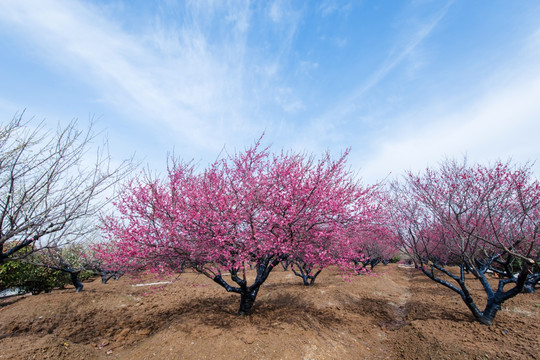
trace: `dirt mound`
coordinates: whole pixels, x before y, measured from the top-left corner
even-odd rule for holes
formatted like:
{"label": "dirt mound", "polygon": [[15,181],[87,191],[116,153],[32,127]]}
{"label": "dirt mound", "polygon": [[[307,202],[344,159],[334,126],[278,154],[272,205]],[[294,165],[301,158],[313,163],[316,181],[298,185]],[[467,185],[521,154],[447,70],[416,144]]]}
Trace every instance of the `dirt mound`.
{"label": "dirt mound", "polygon": [[151,287],[133,287],[133,281],[126,277],[102,286],[98,280],[86,284],[83,293],[75,293],[73,289],[60,290],[47,294],[11,298],[0,301],[0,359],[288,359],[420,359],[425,358],[448,359],[497,359],[501,358],[528,359],[540,356],[540,296],[536,294],[523,294],[505,303],[493,326],[488,327],[475,323],[457,295],[433,282],[415,270],[392,265],[376,267],[375,276],[360,276],[347,283],[335,270],[324,270],[313,287],[304,287],[293,273],[275,269],[261,290],[250,317],[236,317],[240,296],[228,293],[205,277],[192,273],[185,274],[171,284],[159,289]]}

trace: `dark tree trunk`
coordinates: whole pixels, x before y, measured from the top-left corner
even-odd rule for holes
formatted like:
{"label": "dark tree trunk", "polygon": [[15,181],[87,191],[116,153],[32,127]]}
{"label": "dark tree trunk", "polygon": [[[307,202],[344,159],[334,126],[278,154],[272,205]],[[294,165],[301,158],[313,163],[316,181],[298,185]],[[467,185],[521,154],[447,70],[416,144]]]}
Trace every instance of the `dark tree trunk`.
{"label": "dark tree trunk", "polygon": [[312,264],[296,261],[295,264],[299,271],[297,272],[294,267],[291,267],[292,270],[294,274],[302,279],[305,286],[311,286],[314,284],[315,280],[322,270],[323,269],[320,269],[312,275],[313,266]]}
{"label": "dark tree trunk", "polygon": [[370,265],[372,271],[376,265],[380,263],[381,259],[380,258],[376,258],[374,259],[370,259]]}
{"label": "dark tree trunk", "polygon": [[106,284],[108,281],[109,280],[111,279],[113,275],[111,274],[102,274],[101,277],[101,282],[102,284]]}
{"label": "dark tree trunk", "polygon": [[117,281],[124,274],[122,271],[106,270],[99,268],[93,268],[92,270],[98,274],[100,275],[102,284],[105,284],[112,278]]}
{"label": "dark tree trunk", "polygon": [[353,260],[354,265],[355,263],[356,273],[358,275],[363,275],[366,271],[367,273],[367,266],[366,268],[367,262],[365,261]]}
{"label": "dark tree trunk", "polygon": [[80,292],[82,291],[84,286],[83,285],[81,281],[79,279],[79,273],[81,272],[69,272],[70,274],[70,278],[72,283],[75,287],[76,288],[76,292]]}
{"label": "dark tree trunk", "polygon": [[241,297],[240,306],[237,314],[241,316],[245,316],[249,315],[252,307],[254,303],[259,290],[258,286],[257,288],[251,291],[242,292]]}
{"label": "dark tree trunk", "polygon": [[481,323],[485,325],[490,326],[494,320],[498,311],[501,310],[501,303],[495,300],[488,300],[486,307],[482,313],[482,317],[478,319]]}
{"label": "dark tree trunk", "polygon": [[[494,320],[498,311],[501,309],[501,305],[507,300],[519,294],[524,289],[528,275],[530,264],[524,263],[517,278],[499,280],[498,288],[495,292],[491,287],[486,277],[485,273],[489,267],[490,260],[479,269],[466,263],[460,265],[461,270],[459,276],[453,274],[437,263],[433,263],[431,267],[431,271],[425,267],[421,267],[423,273],[433,280],[441,284],[458,293],[477,321],[484,325],[490,326]],[[475,303],[466,285],[465,273],[467,268],[482,285],[487,296],[486,306],[482,312]],[[451,284],[447,281],[435,276],[433,268],[437,269],[456,281],[458,286]],[[506,291],[503,289],[506,285],[514,282],[515,286]]]}
{"label": "dark tree trunk", "polygon": [[524,286],[523,291],[523,292],[528,293],[534,293],[536,292],[536,288],[540,282],[540,272],[533,274],[529,275]]}
{"label": "dark tree trunk", "polygon": [[110,271],[100,271],[101,279],[102,284],[106,284],[108,281],[109,280],[115,276],[115,273]]}
{"label": "dark tree trunk", "polygon": [[497,313],[501,308],[502,302],[497,299],[493,297],[488,298],[485,309],[482,311],[478,308],[470,295],[467,291],[465,296],[462,295],[462,298],[474,317],[477,321],[484,325],[490,326],[495,318]]}
{"label": "dark tree trunk", "polygon": [[305,282],[307,281],[304,281],[304,285],[309,286],[313,286],[316,279],[319,274],[321,273],[322,269],[320,269],[312,275],[308,275],[307,277],[308,283]]}
{"label": "dark tree trunk", "polygon": [[295,272],[295,275],[301,277],[305,286],[313,286],[317,276],[319,275],[322,270],[318,270],[315,274],[311,275],[312,274],[300,274]]}
{"label": "dark tree trunk", "polygon": [[250,286],[248,286],[244,276],[243,278],[239,277],[238,274],[239,269],[237,268],[230,269],[231,279],[239,286],[232,286],[223,279],[221,275],[213,275],[205,270],[203,267],[195,267],[195,270],[200,272],[210,278],[229,292],[237,293],[241,295],[241,300],[238,315],[246,316],[250,314],[252,308],[260,287],[266,280],[271,271],[285,258],[281,257],[275,257],[270,255],[257,261],[255,268],[256,268],[257,274],[254,283]]}
{"label": "dark tree trunk", "polygon": [[282,261],[281,260],[281,264],[282,266],[284,271],[287,271],[290,266],[293,262],[292,260],[287,259]]}

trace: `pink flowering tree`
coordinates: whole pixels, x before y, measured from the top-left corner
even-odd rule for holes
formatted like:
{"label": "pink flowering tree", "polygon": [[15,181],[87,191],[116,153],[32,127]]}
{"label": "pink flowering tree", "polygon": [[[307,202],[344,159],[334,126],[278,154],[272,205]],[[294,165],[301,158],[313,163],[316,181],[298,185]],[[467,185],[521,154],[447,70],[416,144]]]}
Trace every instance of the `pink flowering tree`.
{"label": "pink flowering tree", "polygon": [[106,284],[111,278],[118,281],[125,273],[127,268],[125,264],[115,257],[110,255],[118,250],[114,243],[108,242],[96,243],[89,246],[88,251],[84,255],[86,262],[85,269],[94,273],[100,276],[102,284]]}
{"label": "pink flowering tree", "polygon": [[121,265],[114,265],[108,262],[105,264],[100,255],[103,250],[95,250],[108,244],[91,244],[88,240],[69,244],[61,248],[54,247],[44,249],[25,258],[24,261],[32,265],[46,268],[62,272],[68,274],[73,285],[77,292],[81,292],[84,286],[82,280],[92,275],[100,275],[102,279],[102,283],[106,283],[111,278],[119,279],[122,276]]}
{"label": "pink flowering tree", "polygon": [[317,277],[329,261],[321,257],[321,253],[325,256],[340,260],[341,262],[348,261],[353,262],[350,266],[358,272],[363,268],[363,263],[367,258],[369,249],[377,247],[377,242],[383,251],[382,245],[389,238],[381,236],[386,230],[385,225],[387,210],[384,206],[380,185],[374,185],[365,188],[357,193],[358,198],[354,205],[354,215],[342,235],[345,239],[346,247],[343,246],[343,241],[336,242],[331,233],[327,238],[321,237],[317,245],[320,251],[300,252],[288,258],[291,262],[290,266],[294,274],[302,279],[304,285],[309,286],[313,285]]}
{"label": "pink flowering tree", "polygon": [[[118,250],[105,252],[101,255],[110,261],[123,263],[130,269],[161,269],[179,272],[189,267],[210,278],[226,290],[240,295],[239,315],[249,314],[260,288],[276,265],[289,258],[301,257],[322,268],[331,265],[348,266],[350,238],[346,235],[352,225],[363,219],[358,216],[367,192],[359,186],[346,166],[346,154],[336,159],[326,154],[318,160],[305,155],[286,152],[272,154],[257,142],[252,148],[218,160],[202,172],[197,172],[192,165],[173,161],[164,181],[146,176],[133,181],[126,186],[120,201],[115,204],[119,214],[105,219],[102,225]],[[257,277],[249,283],[245,272],[250,266],[254,268]]]}
{"label": "pink flowering tree", "polygon": [[399,254],[399,248],[387,225],[391,217],[391,202],[386,191],[381,190],[381,183],[372,187],[370,191],[369,201],[363,201],[362,215],[363,220],[359,222],[357,227],[352,229],[349,235],[351,239],[351,250],[353,254],[352,261],[358,274],[365,274],[372,270],[377,264],[381,263],[388,264],[390,260]]}
{"label": "pink flowering tree", "polygon": [[359,274],[365,273],[369,266],[370,270],[380,263],[387,265],[399,256],[399,247],[391,233],[389,233],[388,228],[384,229],[381,227],[362,233],[362,236],[357,237],[357,241],[355,243],[356,253],[359,255],[353,260],[358,268],[357,270]]}
{"label": "pink flowering tree", "polygon": [[[428,169],[421,175],[408,173],[403,182],[393,184],[394,204],[393,230],[401,244],[409,253],[417,265],[428,277],[459,294],[477,321],[489,326],[504,302],[528,288],[534,287],[538,281],[538,263],[540,259],[540,184],[532,176],[530,166],[513,166],[509,163],[499,163],[488,167],[447,160],[437,169]],[[471,277],[467,273],[472,274],[472,279],[479,281],[487,296],[485,307],[480,309],[468,288]],[[502,274],[496,286],[492,286],[487,275],[492,270]],[[511,263],[513,271],[503,272]]]}

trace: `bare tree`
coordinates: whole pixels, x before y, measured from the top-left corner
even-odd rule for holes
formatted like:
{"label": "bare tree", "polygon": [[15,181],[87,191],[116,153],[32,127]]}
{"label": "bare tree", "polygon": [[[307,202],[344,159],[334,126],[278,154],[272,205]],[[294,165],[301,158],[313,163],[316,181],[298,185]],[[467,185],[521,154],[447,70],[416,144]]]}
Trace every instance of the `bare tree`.
{"label": "bare tree", "polygon": [[56,132],[47,131],[42,123],[32,127],[31,122],[22,122],[22,115],[14,117],[9,123],[0,125],[0,263],[25,257],[36,251],[58,247],[82,238],[89,231],[93,231],[93,216],[108,202],[107,196],[113,186],[132,169],[131,161],[125,161],[112,169],[106,146],[97,149],[96,154],[88,154],[96,137],[91,125],[85,130],[80,130],[75,120],[64,127],[58,126]]}

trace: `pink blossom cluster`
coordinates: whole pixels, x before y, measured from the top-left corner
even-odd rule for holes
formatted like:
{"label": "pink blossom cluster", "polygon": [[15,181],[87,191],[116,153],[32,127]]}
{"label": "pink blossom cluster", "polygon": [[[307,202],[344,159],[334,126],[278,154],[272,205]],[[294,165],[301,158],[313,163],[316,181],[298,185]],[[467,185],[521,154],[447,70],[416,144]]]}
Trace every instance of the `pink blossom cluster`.
{"label": "pink blossom cluster", "polygon": [[381,205],[381,195],[377,188],[361,186],[346,165],[347,152],[335,160],[327,153],[318,160],[311,156],[283,151],[273,154],[259,143],[241,152],[219,159],[201,172],[191,164],[172,160],[165,179],[156,179],[146,175],[132,181],[126,185],[119,201],[115,203],[118,214],[104,219],[103,227],[114,246],[106,249],[101,255],[112,263],[120,263],[132,270],[145,269],[182,271],[187,266],[213,278],[231,269],[236,272],[263,259],[299,258],[321,268],[334,265],[350,269],[352,259],[360,257],[358,251],[371,241],[384,241],[377,233],[384,230],[384,210]]}
{"label": "pink blossom cluster", "polygon": [[439,169],[427,169],[422,175],[408,174],[404,184],[394,184],[394,224],[403,244],[417,256],[432,257],[451,263],[463,258],[475,259],[507,254],[533,264],[540,259],[540,185],[532,175],[530,165],[515,167],[508,163],[499,162],[491,166],[476,165],[471,166],[453,161],[445,161]]}

